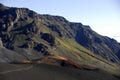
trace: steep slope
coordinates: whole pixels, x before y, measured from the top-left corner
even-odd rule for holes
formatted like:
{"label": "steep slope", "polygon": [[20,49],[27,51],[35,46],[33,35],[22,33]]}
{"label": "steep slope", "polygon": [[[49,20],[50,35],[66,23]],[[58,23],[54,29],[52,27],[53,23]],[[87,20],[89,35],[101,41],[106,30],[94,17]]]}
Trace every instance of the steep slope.
{"label": "steep slope", "polygon": [[120,54],[119,52],[120,48],[120,44],[115,40],[105,36],[100,35],[95,32],[88,26],[79,24],[80,23],[76,24],[72,23],[74,24],[71,24],[71,28],[76,32],[75,40],[80,44],[92,51],[97,54],[110,61],[120,63],[120,60],[119,55],[120,57],[119,53]]}
{"label": "steep slope", "polygon": [[[9,60],[5,62],[13,62],[13,60],[18,61],[21,60],[22,62],[21,58],[18,57],[18,55],[21,55],[23,60],[25,59],[27,60],[40,59],[46,56],[53,54],[57,54],[61,56],[63,56],[78,64],[83,64],[95,66],[99,68],[103,69],[114,74],[118,74],[119,72],[119,66],[113,63],[109,62],[110,61],[114,62],[119,63],[120,59],[119,61],[119,52],[117,52],[119,49],[120,48],[119,43],[115,42],[118,47],[114,46],[117,50],[116,51],[117,53],[112,52],[110,53],[108,52],[113,51],[108,47],[107,41],[100,44],[99,40],[103,39],[103,41],[105,37],[99,35],[90,29],[90,27],[82,25],[81,23],[73,23],[68,21],[64,18],[59,16],[43,15],[38,14],[26,8],[13,8],[7,7],[1,4],[0,5],[0,37],[2,41],[3,47],[7,50],[9,50],[5,56],[2,55],[1,58],[2,57],[1,60],[3,60],[2,58],[8,58],[7,56],[10,54],[12,54],[11,51],[16,53],[15,54],[14,57],[9,57],[13,59],[14,60],[7,59]],[[93,41],[91,47],[89,42],[92,42],[94,36],[96,37],[95,35],[100,38],[95,39],[97,43],[98,44],[95,43],[96,48],[92,49],[94,43]],[[101,56],[94,54],[93,52],[105,55],[105,56],[99,55]],[[4,54],[5,52],[1,50],[1,54]],[[101,57],[104,57],[108,60],[106,60]],[[104,50],[102,50],[102,47],[104,47]],[[86,36],[86,35],[90,35],[91,36]],[[111,38],[107,38],[108,40]],[[107,52],[107,49],[108,50],[110,51]],[[88,45],[90,45],[89,46],[85,46]],[[94,51],[92,52],[90,50]],[[99,50],[100,48],[100,52]]]}

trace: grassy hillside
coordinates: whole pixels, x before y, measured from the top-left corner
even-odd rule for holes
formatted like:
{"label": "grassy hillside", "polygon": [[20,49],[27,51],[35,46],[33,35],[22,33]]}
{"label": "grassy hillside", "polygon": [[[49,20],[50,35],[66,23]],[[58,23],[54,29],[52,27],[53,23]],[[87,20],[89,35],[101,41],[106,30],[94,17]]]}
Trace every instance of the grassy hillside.
{"label": "grassy hillside", "polygon": [[58,47],[57,47],[53,50],[52,54],[58,54],[62,56],[64,56],[73,61],[80,64],[90,65],[96,67],[97,67],[104,70],[114,74],[118,74],[118,75],[120,74],[119,69],[119,65],[112,63],[108,61],[97,55],[96,55],[92,52],[80,45],[75,42],[75,41],[68,38],[61,38],[63,39],[59,38],[56,38],[56,40],[57,40],[59,44],[58,43]]}

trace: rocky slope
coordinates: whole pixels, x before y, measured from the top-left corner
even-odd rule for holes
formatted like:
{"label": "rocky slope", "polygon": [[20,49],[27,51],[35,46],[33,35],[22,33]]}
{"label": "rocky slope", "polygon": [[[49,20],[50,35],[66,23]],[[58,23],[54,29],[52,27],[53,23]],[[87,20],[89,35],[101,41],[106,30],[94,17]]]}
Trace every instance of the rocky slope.
{"label": "rocky slope", "polygon": [[1,37],[0,46],[0,62],[10,62],[27,60],[40,59],[44,57],[52,54],[56,54],[62,56],[63,56],[78,64],[87,64],[95,66],[108,71],[108,72],[115,73],[119,73],[118,68],[119,70],[118,64],[113,64],[116,63],[120,63],[120,44],[116,41],[113,39],[103,36],[100,35],[95,32],[88,26],[84,25],[80,23],[76,23],[70,22],[64,18],[59,16],[43,15],[38,14],[33,11],[26,8],[7,7],[1,4],[0,5],[0,39]]}
{"label": "rocky slope", "polygon": [[[83,25],[80,23],[73,23],[68,21],[64,18],[59,16],[43,15],[40,15],[28,9],[24,8],[10,8],[5,6],[1,4],[0,7],[0,12],[1,10],[0,17],[0,36],[2,40],[4,47],[7,47],[5,48],[13,50],[16,48],[33,48],[38,50],[39,47],[41,47],[41,49],[39,49],[43,54],[48,54],[47,48],[48,48],[54,45],[55,45],[55,36],[59,36],[61,38],[65,37],[69,38],[74,39],[81,45],[87,48],[97,54],[110,61],[119,63],[120,59],[120,45],[116,40],[109,38],[105,36],[102,36],[93,31],[89,26]],[[40,40],[41,39],[47,42],[48,44],[46,45],[43,43],[42,45],[42,40],[40,44],[39,42]],[[36,38],[38,38],[39,41],[38,42]],[[43,51],[40,50],[43,49]],[[51,45],[49,46],[47,45]]]}

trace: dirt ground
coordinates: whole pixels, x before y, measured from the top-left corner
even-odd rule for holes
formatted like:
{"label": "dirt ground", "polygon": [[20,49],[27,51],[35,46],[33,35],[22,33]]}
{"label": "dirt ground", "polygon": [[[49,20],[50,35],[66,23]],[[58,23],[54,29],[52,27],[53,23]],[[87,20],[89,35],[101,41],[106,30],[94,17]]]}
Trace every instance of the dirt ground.
{"label": "dirt ground", "polygon": [[108,74],[108,73],[101,70],[82,70],[70,68],[65,67],[61,67],[53,65],[43,64],[14,64],[0,63],[0,80],[120,80],[110,74]]}

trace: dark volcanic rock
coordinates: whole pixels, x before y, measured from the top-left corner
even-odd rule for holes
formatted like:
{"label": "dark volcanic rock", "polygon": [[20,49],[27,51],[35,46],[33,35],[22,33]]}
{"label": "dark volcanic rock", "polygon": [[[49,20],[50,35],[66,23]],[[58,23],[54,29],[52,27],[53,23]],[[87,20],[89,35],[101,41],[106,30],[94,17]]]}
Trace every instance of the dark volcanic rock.
{"label": "dark volcanic rock", "polygon": [[47,50],[48,50],[48,47],[43,44],[38,44],[33,48],[38,51],[39,51],[44,55],[46,56],[50,54],[49,53]]}
{"label": "dark volcanic rock", "polygon": [[64,35],[61,30],[60,31],[57,25],[50,25],[48,26],[52,31],[56,31],[60,37],[63,37]]}
{"label": "dark volcanic rock", "polygon": [[41,37],[43,39],[48,42],[51,46],[55,45],[55,37],[52,35],[48,33],[43,33]]}

